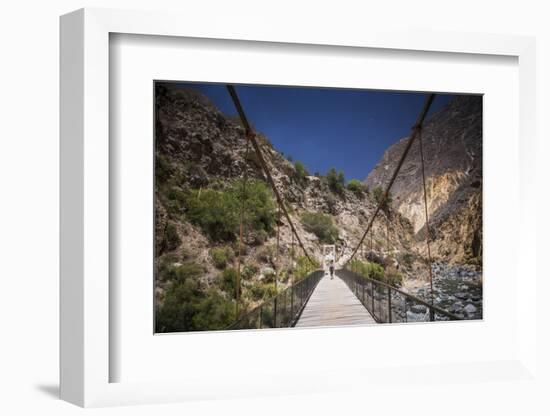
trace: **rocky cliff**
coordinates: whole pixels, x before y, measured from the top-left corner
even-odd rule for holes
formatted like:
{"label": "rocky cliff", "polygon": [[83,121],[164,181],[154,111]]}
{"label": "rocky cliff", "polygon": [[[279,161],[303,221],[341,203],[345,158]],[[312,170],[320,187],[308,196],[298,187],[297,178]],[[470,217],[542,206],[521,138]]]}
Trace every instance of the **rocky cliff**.
{"label": "rocky cliff", "polygon": [[[458,96],[445,107],[433,115],[425,124],[422,135],[430,226],[433,256],[436,260],[458,264],[468,263],[480,267],[482,260],[482,96]],[[426,228],[420,152],[420,142],[417,140],[411,149],[391,192],[393,197],[393,206],[397,211],[411,222],[414,231],[416,248],[421,254],[426,254],[425,241]],[[372,188],[379,186],[385,187],[408,140],[407,136],[387,149],[382,158],[365,180],[366,185]]]}

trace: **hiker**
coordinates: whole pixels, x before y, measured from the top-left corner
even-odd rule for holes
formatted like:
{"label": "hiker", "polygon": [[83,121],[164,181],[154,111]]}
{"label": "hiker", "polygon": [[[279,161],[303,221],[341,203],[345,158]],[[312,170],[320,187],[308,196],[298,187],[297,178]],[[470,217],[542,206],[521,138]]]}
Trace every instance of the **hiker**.
{"label": "hiker", "polygon": [[331,279],[333,279],[334,275],[334,261],[331,261],[329,268]]}

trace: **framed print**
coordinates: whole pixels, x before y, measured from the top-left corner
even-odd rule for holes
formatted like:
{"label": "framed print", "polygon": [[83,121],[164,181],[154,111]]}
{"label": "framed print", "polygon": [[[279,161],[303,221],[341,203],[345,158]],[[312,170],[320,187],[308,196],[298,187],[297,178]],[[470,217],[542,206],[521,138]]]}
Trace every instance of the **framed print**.
{"label": "framed print", "polygon": [[[155,142],[155,333],[221,330],[291,328],[483,319],[482,262],[482,95],[425,94],[370,90],[254,85],[233,85],[154,81]],[[404,141],[390,136],[402,118],[394,116],[395,109],[414,110],[415,105],[421,110],[408,116],[410,126],[419,118],[413,132]],[[431,219],[434,236],[427,239]]]}
{"label": "framed print", "polygon": [[[446,33],[427,37],[422,32],[394,33],[366,30],[363,35],[285,32],[270,27],[236,36],[228,25],[180,25],[178,15],[86,9],[61,17],[61,249],[61,396],[82,407],[275,394],[319,393],[341,389],[367,388],[373,392],[396,379],[405,386],[422,382],[525,380],[533,376],[536,326],[528,318],[536,309],[531,290],[536,274],[523,269],[534,243],[529,233],[533,219],[525,215],[528,201],[519,197],[531,187],[534,135],[530,119],[534,105],[534,40],[520,37]],[[516,217],[520,226],[503,226]]]}

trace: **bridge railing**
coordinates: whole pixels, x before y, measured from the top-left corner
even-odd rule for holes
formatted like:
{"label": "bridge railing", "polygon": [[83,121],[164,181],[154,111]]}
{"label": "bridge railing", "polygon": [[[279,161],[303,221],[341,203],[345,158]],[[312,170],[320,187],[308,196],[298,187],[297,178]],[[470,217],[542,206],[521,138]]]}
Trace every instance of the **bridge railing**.
{"label": "bridge railing", "polygon": [[274,328],[291,327],[295,325],[310,296],[324,274],[324,270],[319,270],[314,272],[282,291],[277,295],[253,309],[227,328],[232,330],[237,329],[251,329]]}
{"label": "bridge railing", "polygon": [[338,274],[370,313],[378,323],[416,322],[461,320],[458,316],[387,284],[358,274],[346,269],[338,270]]}

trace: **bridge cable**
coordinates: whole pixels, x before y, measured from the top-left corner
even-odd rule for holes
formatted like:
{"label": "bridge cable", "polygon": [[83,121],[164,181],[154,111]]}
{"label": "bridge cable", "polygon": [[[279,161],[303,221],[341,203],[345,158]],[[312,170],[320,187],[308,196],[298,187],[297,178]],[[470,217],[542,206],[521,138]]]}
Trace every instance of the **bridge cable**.
{"label": "bridge cable", "polygon": [[313,266],[315,263],[311,258],[305,248],[287,211],[282,198],[276,187],[272,176],[263,157],[261,150],[257,141],[256,136],[249,123],[234,86],[228,84],[226,86],[236,108],[247,135],[250,139],[253,146],[259,162],[272,188],[278,203],[290,225],[291,229],[304,253],[306,257]]}
{"label": "bridge cable", "polygon": [[422,109],[415,124],[412,128],[411,135],[395,169],[380,201],[372,217],[369,222],[365,231],[357,246],[348,260],[344,263],[344,267],[353,259],[368,233],[371,228],[376,217],[388,198],[389,192],[399,172],[414,141],[418,135],[425,118],[436,95],[432,93],[427,95]]}

